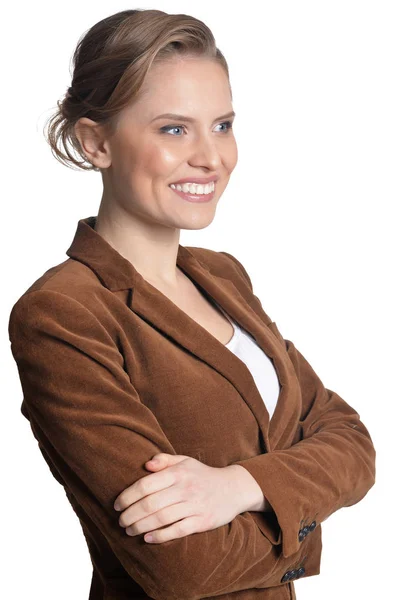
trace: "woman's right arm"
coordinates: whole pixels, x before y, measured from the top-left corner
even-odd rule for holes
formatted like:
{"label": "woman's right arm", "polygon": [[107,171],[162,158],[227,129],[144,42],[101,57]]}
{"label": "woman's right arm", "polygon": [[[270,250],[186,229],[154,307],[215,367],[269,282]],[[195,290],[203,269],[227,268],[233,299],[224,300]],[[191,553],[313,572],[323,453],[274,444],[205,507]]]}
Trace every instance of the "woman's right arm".
{"label": "woman's right arm", "polygon": [[[246,512],[239,515],[230,523],[212,530],[154,545],[145,543],[142,536],[128,536],[118,522],[119,514],[112,506],[119,493],[140,478],[149,474],[144,465],[155,454],[161,452],[176,454],[155,416],[141,401],[124,367],[124,359],[116,342],[93,313],[77,300],[56,291],[36,290],[25,293],[14,306],[10,315],[9,332],[12,353],[17,364],[24,397],[23,412],[29,419],[33,433],[50,458],[58,478],[100,530],[125,569],[150,597],[161,600],[194,600],[254,588],[266,588],[279,585],[284,574],[300,557],[300,553],[284,558],[281,553],[281,546],[271,542],[258,525],[268,514]],[[314,551],[313,567],[308,564],[307,575],[319,574],[319,553]]]}

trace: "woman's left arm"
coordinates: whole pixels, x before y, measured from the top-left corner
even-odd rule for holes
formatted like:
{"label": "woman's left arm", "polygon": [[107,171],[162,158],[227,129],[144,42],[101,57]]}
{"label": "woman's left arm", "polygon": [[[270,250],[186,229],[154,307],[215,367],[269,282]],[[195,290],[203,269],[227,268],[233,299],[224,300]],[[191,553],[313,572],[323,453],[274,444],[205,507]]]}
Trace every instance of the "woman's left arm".
{"label": "woman's left arm", "polygon": [[340,508],[350,506],[360,501],[375,483],[375,449],[369,433],[357,412],[335,392],[326,388],[309,363],[290,340],[284,340],[273,321],[269,327],[284,346],[294,366],[301,387],[303,404],[300,424],[302,428],[302,439],[289,448],[270,452],[233,463],[246,468],[258,483],[276,515],[282,532],[283,555],[287,557],[298,551],[303,540],[319,524]]}

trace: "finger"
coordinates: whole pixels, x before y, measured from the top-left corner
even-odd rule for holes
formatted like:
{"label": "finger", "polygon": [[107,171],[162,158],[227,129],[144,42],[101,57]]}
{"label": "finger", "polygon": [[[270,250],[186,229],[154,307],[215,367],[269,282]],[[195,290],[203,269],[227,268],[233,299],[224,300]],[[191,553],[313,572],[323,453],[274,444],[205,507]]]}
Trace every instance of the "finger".
{"label": "finger", "polygon": [[114,503],[114,509],[118,511],[124,510],[147,496],[161,490],[169,487],[174,484],[175,478],[169,469],[166,469],[161,472],[142,477],[133,484],[124,490],[117,498]]}
{"label": "finger", "polygon": [[181,505],[183,500],[182,496],[182,492],[177,486],[170,486],[169,488],[163,489],[156,493],[146,497],[126,509],[119,517],[119,525],[125,528],[136,526],[139,522],[143,524],[143,521],[155,516],[155,520],[151,521],[146,529],[132,529],[135,534],[155,528],[175,521],[186,516],[186,513],[180,513],[181,516],[176,516],[174,512],[171,516],[175,516],[174,520],[158,520],[167,517],[165,512],[162,516],[162,511],[166,511],[175,505]]}
{"label": "finger", "polygon": [[[149,476],[144,476],[126,489],[117,497],[114,503],[114,509],[120,511],[125,509],[132,504],[149,494],[159,490],[154,487],[153,489],[149,486],[155,485],[152,480],[148,482]],[[154,456],[152,460],[156,459],[156,463],[160,465],[159,469],[152,469],[155,471],[163,469],[164,474],[169,470],[165,467],[171,467],[191,457],[184,455],[172,455],[164,453],[161,453]],[[150,461],[148,461],[144,464],[151,468]]]}
{"label": "finger", "polygon": [[174,464],[180,461],[176,459],[181,459],[180,455],[173,455],[166,453],[159,453],[155,455],[154,455],[151,460],[148,461],[144,464],[157,465]]}
{"label": "finger", "polygon": [[[114,508],[117,512],[123,510],[141,498],[151,492],[147,489],[148,481],[144,484],[140,482],[145,478],[142,478],[133,484],[125,489],[122,493],[118,495],[114,502]],[[146,468],[156,470],[167,465],[166,455],[162,453],[156,455],[150,460],[145,463]]]}
{"label": "finger", "polygon": [[171,466],[180,462],[190,457],[183,455],[174,455],[165,453],[161,453],[156,455],[150,460],[144,464],[151,467],[155,466]]}
{"label": "finger", "polygon": [[[175,523],[170,526],[163,529],[152,530],[146,535],[144,537],[144,541],[151,543],[163,543],[175,539],[181,538],[196,532],[199,530],[198,523],[199,517],[195,516],[191,516]],[[148,538],[147,535],[151,535],[152,539],[151,542]]]}
{"label": "finger", "polygon": [[167,460],[163,454],[157,454],[150,460],[145,463],[147,466],[148,464],[152,466],[162,464],[164,464],[166,461]]}
{"label": "finger", "polygon": [[149,469],[155,470],[167,467],[170,464],[164,459],[160,459],[156,458],[158,459],[151,459],[153,460],[145,462],[145,466],[148,470]]}
{"label": "finger", "polygon": [[187,503],[177,502],[168,506],[138,521],[126,528],[126,533],[132,536],[141,534],[155,530],[157,530],[177,522],[184,518],[193,516],[193,510]]}

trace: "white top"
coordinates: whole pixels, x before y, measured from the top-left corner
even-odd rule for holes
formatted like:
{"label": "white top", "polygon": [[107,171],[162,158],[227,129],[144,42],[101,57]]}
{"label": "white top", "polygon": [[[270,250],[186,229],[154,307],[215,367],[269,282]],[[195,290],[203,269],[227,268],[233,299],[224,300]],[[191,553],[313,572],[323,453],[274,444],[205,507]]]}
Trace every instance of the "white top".
{"label": "white top", "polygon": [[256,342],[252,335],[251,335],[230,318],[230,316],[222,309],[221,305],[216,304],[231,323],[234,329],[234,333],[231,339],[225,346],[246,364],[251,373],[269,414],[270,420],[275,409],[280,391],[280,387],[276,372],[272,361],[263,351]]}

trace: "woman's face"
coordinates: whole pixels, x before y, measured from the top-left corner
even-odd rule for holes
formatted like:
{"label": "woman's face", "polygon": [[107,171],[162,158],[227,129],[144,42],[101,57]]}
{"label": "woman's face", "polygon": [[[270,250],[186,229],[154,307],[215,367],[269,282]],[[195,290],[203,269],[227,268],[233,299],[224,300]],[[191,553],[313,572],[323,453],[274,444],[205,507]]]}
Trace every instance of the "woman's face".
{"label": "woman's face", "polygon": [[[138,100],[119,115],[116,132],[107,140],[106,168],[101,168],[104,186],[104,198],[110,210],[116,209],[115,217],[119,214],[123,219],[128,214],[140,219],[174,228],[199,229],[207,226],[213,220],[217,204],[227,184],[238,159],[236,142],[232,129],[233,115],[229,115],[233,110],[228,79],[222,67],[213,61],[195,58],[183,58],[160,63],[152,66]],[[217,177],[214,194],[209,201],[201,202],[188,201],[175,192],[169,185],[182,179],[207,178]],[[165,113],[172,113],[185,116],[188,120],[177,117],[159,117]]]}

